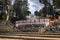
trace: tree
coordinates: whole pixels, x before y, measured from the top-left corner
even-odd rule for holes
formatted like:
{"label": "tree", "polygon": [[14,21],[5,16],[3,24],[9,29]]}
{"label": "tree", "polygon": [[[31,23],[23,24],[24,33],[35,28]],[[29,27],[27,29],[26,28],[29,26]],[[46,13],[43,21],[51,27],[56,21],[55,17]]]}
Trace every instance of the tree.
{"label": "tree", "polygon": [[[9,15],[11,11],[11,5],[10,0],[0,0],[1,1],[0,4],[3,6],[0,7],[2,11],[2,13],[0,13],[1,14],[0,17],[1,21],[0,19],[0,32],[6,32],[4,33],[9,32],[13,32],[13,26],[12,26],[10,21],[9,20],[10,16],[9,18],[10,15]],[[5,21],[2,21],[3,20]],[[8,22],[7,23],[7,21],[8,21]]]}
{"label": "tree", "polygon": [[[14,12],[16,13],[15,17],[16,15],[17,20],[22,20],[26,19],[27,11],[28,9],[27,4],[27,0],[21,1],[23,0],[16,0],[13,8],[14,8]],[[18,12],[18,10],[19,10],[19,11]]]}
{"label": "tree", "polygon": [[7,18],[5,19],[6,21],[9,20],[9,16],[10,10],[10,0],[1,0],[3,3],[3,8],[2,12],[3,10],[2,14],[3,12],[2,18],[3,16]]}
{"label": "tree", "polygon": [[0,1],[0,20],[2,20],[2,16],[3,8],[3,2]]}
{"label": "tree", "polygon": [[30,11],[26,11],[25,15],[26,14],[28,17],[30,13],[31,15],[31,12]]}
{"label": "tree", "polygon": [[48,3],[47,0],[39,0],[39,2],[45,5]]}
{"label": "tree", "polygon": [[41,16],[41,14],[37,11],[35,11],[35,15],[37,16]]}
{"label": "tree", "polygon": [[[45,5],[43,9],[42,8],[42,13],[44,13],[45,18],[47,14],[48,15],[54,16],[55,12],[55,9],[53,8],[54,4],[52,5],[46,0],[41,0],[39,1]],[[54,2],[54,0],[53,0],[53,4]]]}
{"label": "tree", "polygon": [[40,2],[40,3],[44,4],[44,8],[42,10],[41,8],[43,15],[41,16],[46,17],[46,14],[48,14],[48,10],[49,4],[48,6],[49,2],[48,4],[47,0],[39,0]]}
{"label": "tree", "polygon": [[58,8],[60,8],[60,0],[54,0],[54,5]]}
{"label": "tree", "polygon": [[[60,9],[60,0],[54,0],[54,4],[56,8],[56,9]],[[60,17],[60,10],[59,10],[55,13],[58,14]]]}

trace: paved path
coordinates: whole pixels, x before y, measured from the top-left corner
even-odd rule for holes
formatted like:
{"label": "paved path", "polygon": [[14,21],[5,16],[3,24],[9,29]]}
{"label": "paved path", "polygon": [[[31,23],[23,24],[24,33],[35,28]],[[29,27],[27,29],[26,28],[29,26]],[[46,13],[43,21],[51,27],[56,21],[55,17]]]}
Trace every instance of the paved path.
{"label": "paved path", "polygon": [[[57,38],[56,37],[52,37],[52,36],[54,36],[54,35],[51,35],[51,37],[44,37],[44,35],[43,36],[41,35],[40,37],[36,37],[36,36],[23,36],[23,35],[22,36],[13,36],[13,35],[0,35],[0,40],[60,40],[60,38],[57,37]],[[50,36],[50,35],[45,35],[45,36]],[[58,36],[58,35],[55,35],[55,36]],[[60,37],[60,34],[59,37]],[[41,37],[42,36],[42,37]]]}

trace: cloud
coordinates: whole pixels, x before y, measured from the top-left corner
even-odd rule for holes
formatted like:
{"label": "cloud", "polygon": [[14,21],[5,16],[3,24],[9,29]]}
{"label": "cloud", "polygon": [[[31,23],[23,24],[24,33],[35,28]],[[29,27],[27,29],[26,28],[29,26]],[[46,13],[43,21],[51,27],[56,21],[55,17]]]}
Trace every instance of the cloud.
{"label": "cloud", "polygon": [[39,10],[43,7],[45,6],[38,1],[40,0],[28,0],[28,2],[29,12],[30,10],[32,14],[37,10]]}

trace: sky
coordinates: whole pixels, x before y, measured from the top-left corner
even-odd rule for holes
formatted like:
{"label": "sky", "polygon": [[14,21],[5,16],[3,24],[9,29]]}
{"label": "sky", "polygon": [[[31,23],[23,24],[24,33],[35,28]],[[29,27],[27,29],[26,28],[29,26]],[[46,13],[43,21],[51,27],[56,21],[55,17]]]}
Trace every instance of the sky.
{"label": "sky", "polygon": [[[31,11],[31,12],[33,15],[36,10],[38,11],[44,7],[44,4],[40,3],[39,0],[28,0],[28,5],[29,9],[27,10]],[[47,1],[51,3],[51,6],[53,4],[52,0],[49,0]],[[13,6],[14,0],[11,0],[12,3],[11,3]]]}
{"label": "sky", "polygon": [[28,0],[28,5],[29,9],[27,10],[31,11],[31,12],[33,15],[36,10],[38,11],[44,7],[45,6],[38,1],[40,0]]}
{"label": "sky", "polygon": [[[45,6],[38,1],[40,0],[28,0],[28,5],[29,9],[27,10],[31,11],[31,12],[33,15],[36,10],[38,11],[44,7]],[[15,0],[11,0],[11,1],[12,6]]]}
{"label": "sky", "polygon": [[11,4],[12,6],[15,0],[11,0]]}

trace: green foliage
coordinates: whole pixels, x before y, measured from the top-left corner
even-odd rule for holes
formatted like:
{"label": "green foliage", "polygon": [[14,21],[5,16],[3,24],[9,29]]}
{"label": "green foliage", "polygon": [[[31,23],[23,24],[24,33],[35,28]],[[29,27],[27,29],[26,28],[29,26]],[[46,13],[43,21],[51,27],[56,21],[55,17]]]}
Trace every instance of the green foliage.
{"label": "green foliage", "polygon": [[1,14],[0,15],[0,20],[6,20],[6,18],[7,14],[3,13]]}
{"label": "green foliage", "polygon": [[53,10],[53,5],[52,5],[46,0],[41,0],[40,2],[44,4],[45,5],[43,9],[42,10],[43,16],[46,17],[46,15],[52,15],[52,17],[55,13],[55,10]]}
{"label": "green foliage", "polygon": [[[0,14],[0,19],[2,19],[5,20],[5,18],[4,17],[6,17],[7,18],[7,15],[9,15],[9,20],[11,20],[14,16],[15,13],[16,13],[16,18],[20,20],[26,19],[26,16],[30,14],[30,12],[27,11],[28,10],[28,7],[27,7],[27,0],[25,0],[22,2],[22,0],[19,1],[19,0],[15,0],[14,5],[11,5],[11,0],[1,0],[3,2],[3,9],[2,9],[2,13],[4,12],[5,14]],[[9,6],[9,9],[8,9],[7,5]],[[7,13],[5,11],[7,11]],[[1,4],[1,2],[0,3]],[[6,14],[6,15],[5,15]]]}
{"label": "green foliage", "polygon": [[[60,9],[60,0],[54,0],[54,4],[58,10],[59,9]],[[60,17],[60,10],[55,13],[57,14],[55,15],[59,15]]]}
{"label": "green foliage", "polygon": [[3,13],[2,18],[2,20],[6,20],[7,14]]}
{"label": "green foliage", "polygon": [[60,8],[60,0],[55,0],[54,5],[58,8]]}
{"label": "green foliage", "polygon": [[16,0],[14,6],[13,5],[14,11],[16,14],[16,18],[19,20],[27,19],[26,18],[28,8],[27,5],[27,0],[22,2],[21,0],[20,1]]}
{"label": "green foliage", "polygon": [[45,4],[46,5],[48,3],[47,0],[39,0],[39,2]]}
{"label": "green foliage", "polygon": [[4,0],[5,4],[6,5],[10,5],[11,4],[10,0]]}
{"label": "green foliage", "polygon": [[35,11],[35,15],[37,16],[41,16],[41,14],[37,11]]}

